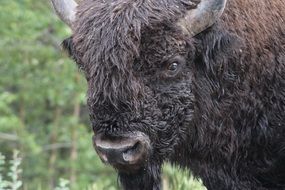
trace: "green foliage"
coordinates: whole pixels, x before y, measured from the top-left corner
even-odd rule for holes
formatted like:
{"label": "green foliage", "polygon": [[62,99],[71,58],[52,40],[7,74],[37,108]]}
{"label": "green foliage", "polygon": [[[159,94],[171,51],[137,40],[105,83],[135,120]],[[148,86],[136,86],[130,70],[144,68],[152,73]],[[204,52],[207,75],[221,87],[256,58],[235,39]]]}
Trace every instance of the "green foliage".
{"label": "green foliage", "polygon": [[5,156],[3,156],[0,152],[0,190],[5,190],[8,186],[8,182],[4,180],[3,171],[4,173],[4,167],[3,169],[5,162]]}
{"label": "green foliage", "polygon": [[[96,155],[92,147],[92,133],[89,126],[88,113],[85,102],[86,83],[73,62],[62,53],[60,46],[61,41],[70,35],[70,30],[60,22],[53,12],[47,0],[1,0],[0,5],[0,93],[0,151],[11,161],[5,162],[4,156],[0,155],[0,190],[15,189],[22,189],[26,190],[35,189],[39,190],[54,189],[64,189],[113,190],[118,189],[116,174],[111,167],[104,166]],[[170,189],[177,190],[185,188],[202,189],[194,187],[192,179],[180,172],[167,166],[164,175]],[[20,150],[22,161],[19,157],[19,153],[12,151],[16,149]],[[18,168],[21,162],[22,170]],[[60,178],[68,179],[68,183],[64,180]]]}
{"label": "green foliage", "polygon": [[3,168],[3,167],[5,163],[5,158],[1,153],[0,156],[0,190],[18,190],[22,186],[22,182],[20,178],[20,175],[22,171],[19,167],[21,163],[21,158],[19,157],[19,153],[18,151],[14,151],[12,160],[10,160],[10,164],[8,173],[8,177],[10,180],[5,181],[4,179],[4,175],[5,171]]}
{"label": "green foliage", "polygon": [[60,178],[59,182],[59,186],[54,189],[57,190],[69,190],[68,184],[69,186],[69,181],[65,179],[61,178]]}
{"label": "green foliage", "polygon": [[199,180],[193,178],[193,176],[191,176],[189,172],[184,170],[172,167],[169,165],[165,165],[164,168],[164,174],[163,178],[166,183],[166,186],[169,187],[164,189],[177,190],[184,190],[188,189],[199,190],[206,190],[206,189],[201,183]]}
{"label": "green foliage", "polygon": [[11,190],[15,190],[19,189],[22,185],[22,181],[19,179],[22,172],[22,171],[19,167],[21,163],[21,158],[19,157],[19,153],[18,151],[14,151],[13,155],[13,159],[10,162],[11,166],[10,167],[10,172],[9,170],[8,175],[11,179],[10,183],[9,184],[9,188],[10,186]]}
{"label": "green foliage", "polygon": [[114,181],[110,180],[111,179],[107,179],[105,180],[100,183],[96,182],[98,183],[93,183],[89,188],[88,186],[87,190],[117,190],[119,189],[118,185],[114,184]]}

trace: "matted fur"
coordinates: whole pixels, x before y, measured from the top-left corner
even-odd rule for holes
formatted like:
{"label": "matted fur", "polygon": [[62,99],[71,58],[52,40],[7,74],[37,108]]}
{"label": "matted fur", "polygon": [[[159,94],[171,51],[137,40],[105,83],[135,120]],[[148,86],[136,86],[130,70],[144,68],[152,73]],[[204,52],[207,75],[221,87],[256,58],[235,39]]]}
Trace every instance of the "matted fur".
{"label": "matted fur", "polygon": [[[161,188],[160,177],[162,162],[167,161],[192,170],[195,176],[200,177],[208,190],[285,190],[285,38],[285,0],[229,0],[223,17],[213,26],[191,39],[183,34],[175,22],[188,10],[196,7],[198,1],[172,0],[85,0],[79,4],[76,22],[72,37],[62,43],[84,72],[88,82],[88,104],[94,132],[118,137],[125,133],[139,131],[148,135],[151,141],[151,148],[149,157],[141,170],[129,173],[118,170],[121,185],[127,190],[157,190]],[[172,73],[167,69],[172,61],[180,62],[178,72]]]}
{"label": "matted fur", "polygon": [[111,103],[112,108],[118,108],[118,103],[127,104],[133,106],[137,104],[137,98],[140,94],[141,88],[134,77],[131,71],[132,64],[135,59],[139,57],[139,49],[142,31],[146,27],[150,27],[156,24],[170,23],[176,20],[186,9],[193,8],[196,4],[185,1],[170,0],[156,1],[132,0],[106,1],[86,0],[79,5],[77,17],[78,19],[75,23],[74,33],[79,35],[74,35],[74,41],[78,53],[83,55],[81,59],[84,64],[84,67],[88,67],[88,75],[91,79],[95,79],[92,84],[97,87],[90,92],[95,99],[94,103],[104,104],[107,102]]}

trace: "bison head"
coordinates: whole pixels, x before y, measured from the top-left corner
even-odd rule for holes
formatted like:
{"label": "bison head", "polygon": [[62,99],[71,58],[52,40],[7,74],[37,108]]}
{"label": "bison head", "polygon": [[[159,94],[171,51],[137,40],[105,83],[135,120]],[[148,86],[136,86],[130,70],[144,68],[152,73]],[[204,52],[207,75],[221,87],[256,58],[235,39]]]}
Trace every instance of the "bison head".
{"label": "bison head", "polygon": [[193,92],[193,67],[198,58],[198,44],[193,36],[203,31],[214,23],[221,14],[225,5],[226,0],[115,0],[85,0],[78,4],[71,0],[52,1],[57,14],[73,29],[73,35],[63,42],[63,46],[85,74],[88,84],[88,104],[93,129],[95,134],[93,140],[95,149],[103,162],[110,164],[118,170],[121,182],[125,189],[160,189],[160,168],[164,160],[170,160],[177,153],[176,148],[183,146],[189,146],[188,137],[192,138],[191,128],[194,111],[195,94]]}

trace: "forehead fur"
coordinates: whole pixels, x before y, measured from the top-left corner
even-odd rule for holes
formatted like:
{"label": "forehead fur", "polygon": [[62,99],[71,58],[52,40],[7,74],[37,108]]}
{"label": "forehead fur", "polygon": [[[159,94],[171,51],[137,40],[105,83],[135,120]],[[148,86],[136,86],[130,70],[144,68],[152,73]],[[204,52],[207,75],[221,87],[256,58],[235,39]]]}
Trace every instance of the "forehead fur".
{"label": "forehead fur", "polygon": [[187,9],[195,8],[197,0],[192,1],[187,0],[98,0],[84,0],[79,4],[77,12],[77,19],[74,25],[74,32],[73,39],[76,50],[81,57],[82,64],[88,71],[92,83],[89,89],[92,97],[94,97],[94,103],[103,103],[107,101],[115,105],[121,102],[135,102],[140,92],[140,88],[139,84],[133,76],[131,67],[134,59],[139,57],[141,36],[143,30],[161,25],[169,25],[183,15]]}

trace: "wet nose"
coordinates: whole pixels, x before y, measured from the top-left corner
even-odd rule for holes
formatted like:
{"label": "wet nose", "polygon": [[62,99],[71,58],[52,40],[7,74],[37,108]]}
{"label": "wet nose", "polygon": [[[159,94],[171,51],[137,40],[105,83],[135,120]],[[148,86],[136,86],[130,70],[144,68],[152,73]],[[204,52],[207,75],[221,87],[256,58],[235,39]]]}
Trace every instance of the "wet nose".
{"label": "wet nose", "polygon": [[96,151],[100,157],[103,162],[108,163],[120,170],[134,170],[138,169],[143,166],[147,159],[148,154],[150,149],[150,142],[148,136],[140,132],[129,134],[122,137],[114,137],[106,136],[102,134],[98,134],[93,137],[94,146]]}

